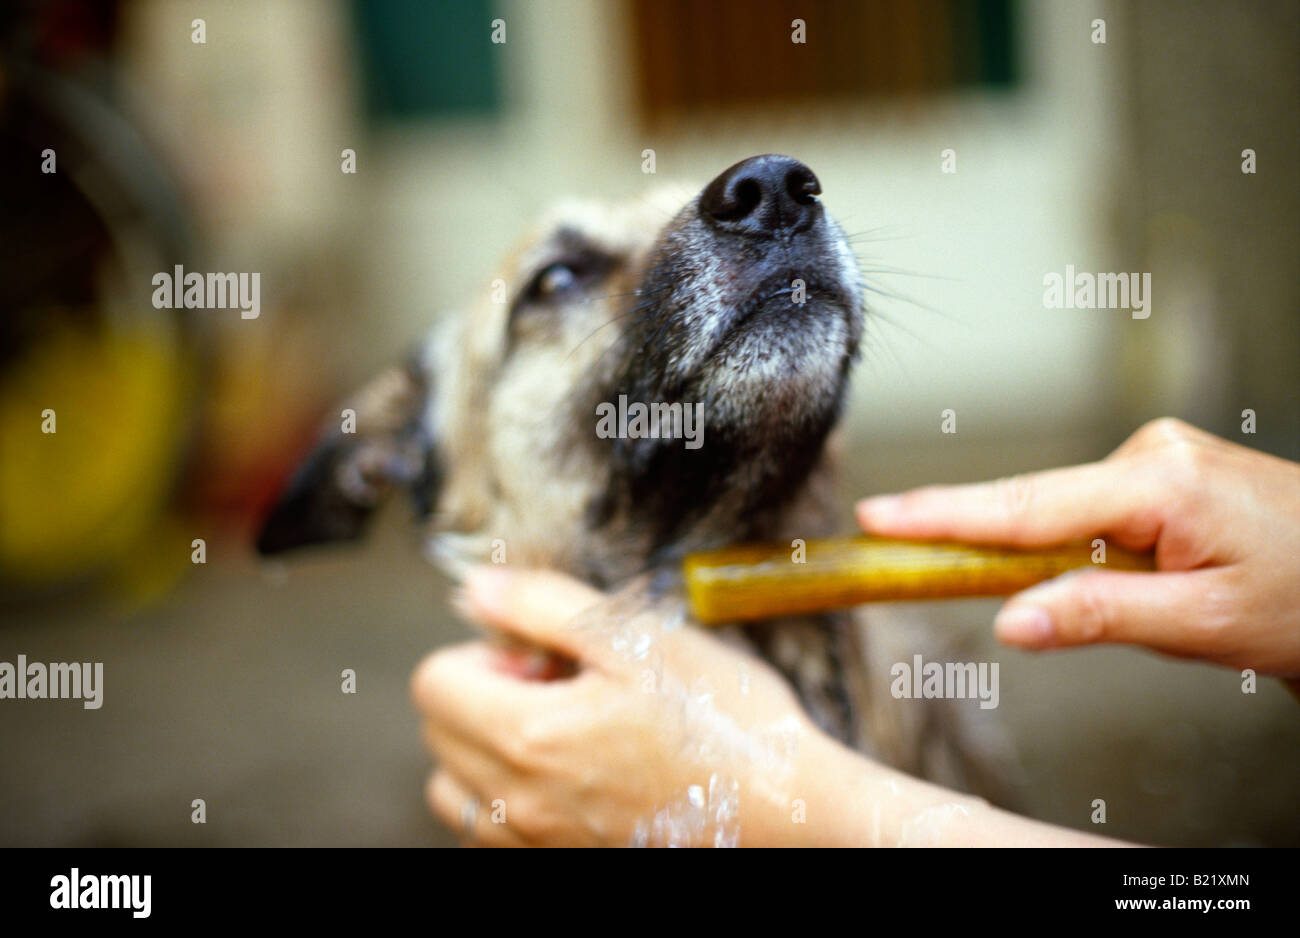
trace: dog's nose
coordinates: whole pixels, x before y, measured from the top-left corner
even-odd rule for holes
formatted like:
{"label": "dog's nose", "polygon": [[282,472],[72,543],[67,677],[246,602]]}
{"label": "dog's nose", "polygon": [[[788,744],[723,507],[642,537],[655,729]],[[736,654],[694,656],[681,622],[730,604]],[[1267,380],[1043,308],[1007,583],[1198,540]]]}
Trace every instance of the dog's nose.
{"label": "dog's nose", "polygon": [[704,217],[723,230],[751,236],[766,237],[805,230],[815,219],[820,206],[815,197],[821,193],[820,183],[809,167],[791,157],[769,154],[749,158],[735,164],[723,172],[706,187],[700,198],[700,210]]}

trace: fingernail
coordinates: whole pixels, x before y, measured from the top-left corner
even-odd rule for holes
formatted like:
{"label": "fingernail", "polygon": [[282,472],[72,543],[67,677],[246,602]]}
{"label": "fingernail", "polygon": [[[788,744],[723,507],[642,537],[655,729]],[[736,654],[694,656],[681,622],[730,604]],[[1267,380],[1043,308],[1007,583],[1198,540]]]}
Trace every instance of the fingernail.
{"label": "fingernail", "polygon": [[887,522],[899,516],[901,505],[901,498],[896,495],[875,496],[859,501],[857,505],[857,512],[860,520],[878,523]]}
{"label": "fingernail", "polygon": [[994,632],[1001,641],[1011,644],[1027,646],[1043,646],[1051,643],[1055,630],[1051,616],[1043,607],[1018,605],[1002,609],[994,621]]}
{"label": "fingernail", "polygon": [[468,608],[479,615],[499,610],[501,603],[501,597],[507,587],[511,574],[508,568],[499,565],[485,564],[468,570],[463,582],[463,590]]}

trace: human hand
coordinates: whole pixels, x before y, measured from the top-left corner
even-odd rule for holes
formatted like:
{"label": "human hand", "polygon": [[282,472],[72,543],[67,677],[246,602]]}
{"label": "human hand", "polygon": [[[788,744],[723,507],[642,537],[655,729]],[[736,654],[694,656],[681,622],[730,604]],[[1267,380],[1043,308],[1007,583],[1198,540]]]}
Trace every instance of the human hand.
{"label": "human hand", "polygon": [[1171,418],[1147,423],[1106,459],[1092,464],[1018,476],[983,484],[921,488],[901,495],[865,499],[857,507],[858,521],[867,532],[894,537],[945,539],[1023,547],[1047,546],[1075,539],[1101,537],[1135,551],[1155,550],[1157,573],[1120,572],[1097,569],[1068,574],[1013,596],[1000,611],[994,626],[1000,640],[1031,649],[1113,642],[1140,644],[1168,653],[1281,675],[1300,675],[1300,465],[1231,443]]}
{"label": "human hand", "polygon": [[481,568],[468,577],[460,606],[472,619],[578,662],[575,675],[555,681],[524,680],[501,649],[481,640],[434,652],[415,671],[411,692],[424,721],[425,741],[439,761],[426,792],[434,812],[470,842],[485,845],[584,845],[757,843],[817,843],[819,827],[791,824],[791,802],[796,797],[816,798],[821,782],[808,777],[847,753],[812,725],[785,683],[763,662],[695,629],[666,627],[663,612],[641,608],[630,620],[603,594],[558,573]]}

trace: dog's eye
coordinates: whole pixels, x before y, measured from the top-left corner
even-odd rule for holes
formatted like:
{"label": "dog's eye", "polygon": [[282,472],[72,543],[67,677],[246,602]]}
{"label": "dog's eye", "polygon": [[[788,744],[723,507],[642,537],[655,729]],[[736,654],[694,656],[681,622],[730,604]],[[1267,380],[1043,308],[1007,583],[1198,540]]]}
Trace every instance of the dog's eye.
{"label": "dog's eye", "polygon": [[577,272],[567,264],[561,263],[554,263],[545,268],[537,275],[529,292],[531,299],[538,300],[556,296],[569,290],[576,286],[579,280]]}
{"label": "dog's eye", "polygon": [[587,252],[564,257],[545,266],[534,276],[521,298],[526,303],[542,304],[570,296],[589,287],[603,277],[610,270],[613,260],[601,253]]}

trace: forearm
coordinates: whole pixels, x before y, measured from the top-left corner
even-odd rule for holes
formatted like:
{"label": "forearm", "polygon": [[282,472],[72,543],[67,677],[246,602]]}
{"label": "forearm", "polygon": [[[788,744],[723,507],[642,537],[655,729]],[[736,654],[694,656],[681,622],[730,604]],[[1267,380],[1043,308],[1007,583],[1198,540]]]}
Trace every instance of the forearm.
{"label": "forearm", "polygon": [[864,847],[924,846],[945,847],[980,846],[1118,846],[1120,842],[1024,818],[991,806],[983,800],[919,780],[876,763],[827,739],[806,748],[793,780],[779,799],[773,797],[765,820],[747,837],[742,829],[742,842],[750,845]]}

